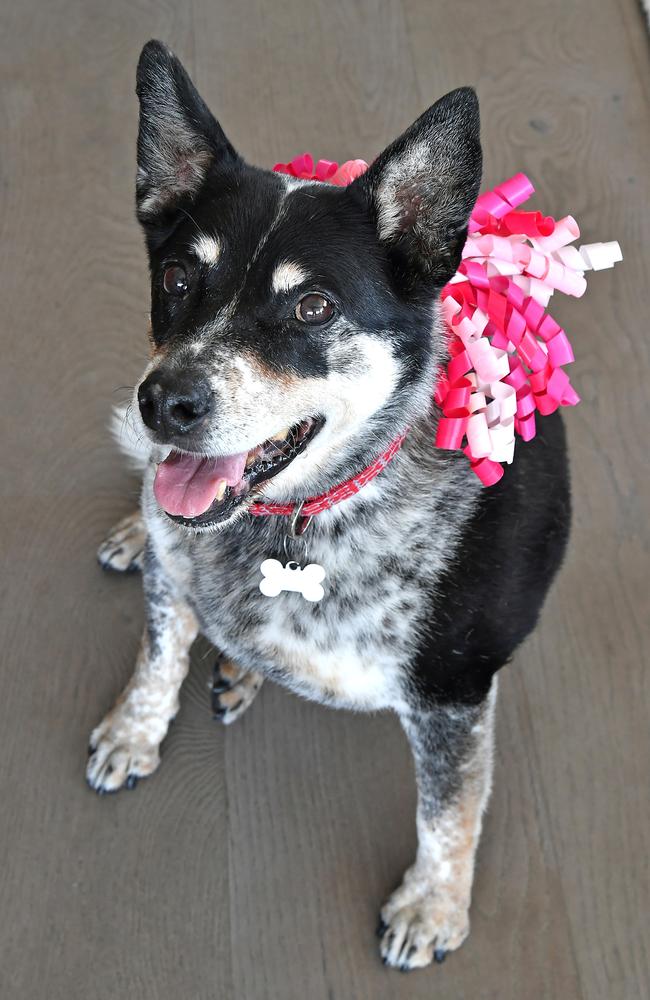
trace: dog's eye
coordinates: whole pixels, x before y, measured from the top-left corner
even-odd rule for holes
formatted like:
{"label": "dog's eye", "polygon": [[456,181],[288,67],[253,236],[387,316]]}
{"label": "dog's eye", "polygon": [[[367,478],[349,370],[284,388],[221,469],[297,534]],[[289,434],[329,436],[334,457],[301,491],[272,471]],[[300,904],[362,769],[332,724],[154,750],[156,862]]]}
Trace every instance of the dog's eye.
{"label": "dog's eye", "polygon": [[167,266],[163,274],[163,287],[165,292],[169,295],[180,297],[184,296],[188,290],[188,279],[186,270],[179,264],[172,264]]}
{"label": "dog's eye", "polygon": [[319,293],[309,293],[301,299],[296,308],[295,314],[297,319],[305,323],[313,325],[325,324],[334,314],[334,306],[326,297]]}

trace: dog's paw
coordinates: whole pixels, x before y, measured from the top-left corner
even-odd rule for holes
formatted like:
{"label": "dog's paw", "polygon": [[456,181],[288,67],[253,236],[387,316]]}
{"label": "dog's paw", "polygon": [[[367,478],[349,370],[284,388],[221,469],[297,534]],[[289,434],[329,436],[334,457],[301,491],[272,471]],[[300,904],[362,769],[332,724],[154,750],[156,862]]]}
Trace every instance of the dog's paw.
{"label": "dog's paw", "polygon": [[240,668],[227,659],[220,657],[215,663],[213,680],[211,690],[211,700],[214,717],[226,725],[232,724],[243,714],[253,701],[263,682],[263,676],[255,671],[247,671]]}
{"label": "dog's paw", "polygon": [[134,572],[142,569],[143,552],[146,540],[146,530],[141,514],[137,512],[122,519],[111,531],[107,538],[98,549],[97,558],[103,569],[119,572]]}
{"label": "dog's paw", "polygon": [[404,972],[427,966],[433,960],[442,963],[448,951],[456,950],[469,934],[468,906],[460,903],[454,895],[453,889],[444,885],[436,887],[427,882],[411,879],[407,877],[404,882],[393,894],[382,909],[378,929],[380,940],[380,953],[384,964],[397,968]]}
{"label": "dog's paw", "polygon": [[152,745],[141,738],[130,736],[124,731],[124,727],[115,723],[110,714],[91,734],[86,772],[87,782],[91,788],[100,794],[115,792],[124,787],[134,789],[139,778],[146,777],[155,771],[160,761],[159,744]]}

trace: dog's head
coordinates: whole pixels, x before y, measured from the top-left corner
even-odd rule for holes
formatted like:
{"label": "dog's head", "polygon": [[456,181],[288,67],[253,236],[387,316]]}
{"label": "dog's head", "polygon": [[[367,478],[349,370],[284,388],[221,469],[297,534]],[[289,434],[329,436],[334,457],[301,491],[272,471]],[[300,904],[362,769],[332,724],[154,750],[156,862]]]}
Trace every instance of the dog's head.
{"label": "dog's head", "polygon": [[322,491],[364,467],[431,402],[435,368],[445,355],[445,345],[436,325],[436,296],[458,266],[481,176],[478,105],[472,89],[458,89],[437,102],[375,160],[366,173],[344,188],[293,178],[247,165],[233,148],[174,55],[158,42],[149,42],[140,57],[137,80],[140,110],[136,212],[146,234],[152,281],[151,331],[152,359],[136,392],[138,409],[151,441],[173,449],[157,469],[155,490],[158,501],[170,516],[197,529],[229,523],[253,498],[300,499]]}

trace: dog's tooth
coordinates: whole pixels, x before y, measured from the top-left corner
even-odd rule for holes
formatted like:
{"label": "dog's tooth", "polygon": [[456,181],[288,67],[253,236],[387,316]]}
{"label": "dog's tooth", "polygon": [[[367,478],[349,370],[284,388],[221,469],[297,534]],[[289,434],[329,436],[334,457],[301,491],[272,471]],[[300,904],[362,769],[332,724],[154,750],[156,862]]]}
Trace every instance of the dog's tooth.
{"label": "dog's tooth", "polygon": [[227,484],[225,480],[220,480],[218,484],[216,493],[215,500],[221,501],[225,494],[227,488]]}
{"label": "dog's tooth", "polygon": [[249,468],[253,465],[255,461],[257,456],[254,452],[250,452],[247,457],[245,467]]}
{"label": "dog's tooth", "polygon": [[286,428],[270,439],[273,441],[284,441],[289,434],[290,428],[286,426]]}

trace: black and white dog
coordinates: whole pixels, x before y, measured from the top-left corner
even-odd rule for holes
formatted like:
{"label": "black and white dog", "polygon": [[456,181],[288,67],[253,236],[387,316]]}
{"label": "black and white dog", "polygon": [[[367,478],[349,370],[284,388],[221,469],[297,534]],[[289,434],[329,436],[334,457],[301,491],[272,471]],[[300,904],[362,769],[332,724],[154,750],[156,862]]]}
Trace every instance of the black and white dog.
{"label": "black and white dog", "polygon": [[[413,749],[418,788],[418,856],[380,913],[381,954],[386,964],[412,970],[458,947],[466,937],[476,847],[491,783],[496,674],[533,627],[565,548],[571,515],[563,426],[557,413],[545,419],[536,440],[521,447],[499,484],[484,490],[462,453],[434,449],[438,413],[432,401],[437,369],[447,356],[435,300],[457,270],[481,176],[478,105],[472,89],[458,89],[437,102],[346,188],[305,181],[249,166],[235,151],[175,57],[159,42],[144,47],[137,74],[140,115],[136,210],[146,237],[152,277],[151,360],[134,396],[134,422],[147,450],[141,512],[120,523],[100,550],[100,562],[113,569],[142,568],[148,616],[134,675],[117,703],[92,734],[87,780],[100,793],[131,786],[158,767],[161,742],[175,713],[192,643],[200,632],[222,652],[214,692],[215,710],[226,724],[240,717],[267,677],[324,704],[362,710],[392,709],[398,716]],[[354,496],[318,515],[298,540],[285,516],[250,516],[250,505],[260,501],[296,503],[327,491],[368,467],[407,426],[410,433],[392,463]],[[260,592],[260,565],[267,558],[319,563],[327,573],[322,601],[308,601],[295,591],[269,597]]]}

